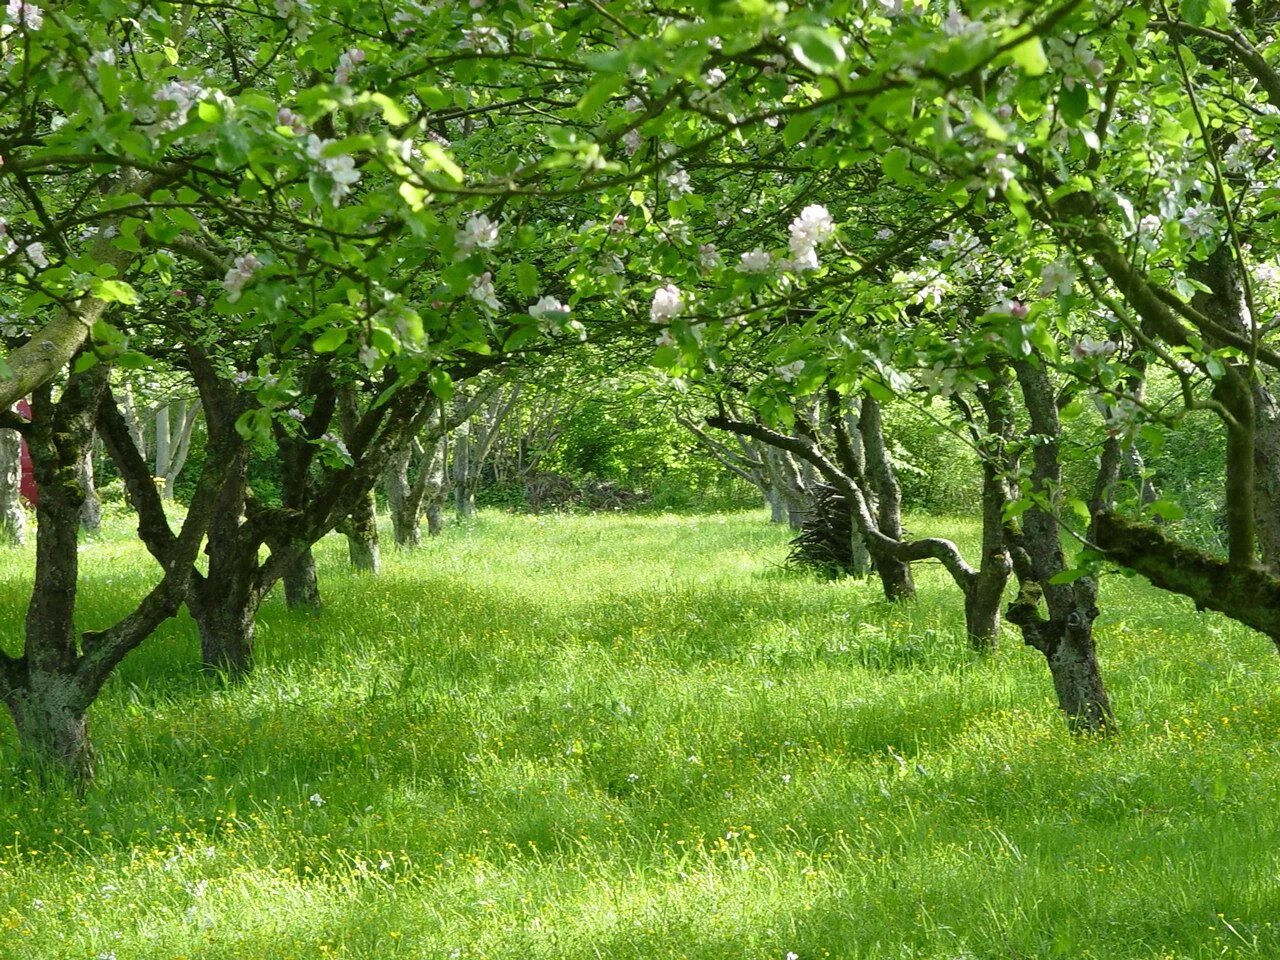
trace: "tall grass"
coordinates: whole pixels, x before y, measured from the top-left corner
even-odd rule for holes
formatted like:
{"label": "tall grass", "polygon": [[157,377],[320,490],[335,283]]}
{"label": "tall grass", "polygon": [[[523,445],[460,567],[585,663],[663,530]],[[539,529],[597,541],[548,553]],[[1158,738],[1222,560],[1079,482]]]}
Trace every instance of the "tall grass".
{"label": "tall grass", "polygon": [[[1280,956],[1280,666],[1268,641],[1130,579],[1108,578],[1097,636],[1123,731],[1111,741],[1072,740],[1054,711],[1044,663],[1010,631],[999,654],[983,659],[965,649],[958,596],[939,570],[921,569],[919,602],[889,607],[871,583],[827,583],[782,570],[786,535],[755,513],[701,516],[508,517],[489,513],[408,555],[387,551],[383,577],[349,573],[339,537],[319,546],[325,611],[293,615],[276,596],[263,609],[255,676],[228,689],[199,677],[193,625],[179,618],[126,661],[92,712],[102,776],[83,799],[28,787],[7,720],[0,729],[0,958],[23,960],[226,958],[786,958],[1187,958]],[[85,629],[121,615],[155,575],[147,556],[121,531],[82,547]],[[31,552],[0,552],[0,643],[17,646],[30,579]],[[919,520],[917,529],[974,538],[967,524]]]}

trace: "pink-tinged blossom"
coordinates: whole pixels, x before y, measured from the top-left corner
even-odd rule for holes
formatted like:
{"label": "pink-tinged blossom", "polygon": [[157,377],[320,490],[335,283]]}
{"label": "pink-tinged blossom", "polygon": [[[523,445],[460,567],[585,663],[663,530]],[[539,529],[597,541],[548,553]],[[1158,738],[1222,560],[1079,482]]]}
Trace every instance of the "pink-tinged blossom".
{"label": "pink-tinged blossom", "polygon": [[9,0],[6,9],[7,19],[15,25],[32,31],[39,30],[43,23],[43,13],[40,7],[25,0]]}
{"label": "pink-tinged blossom", "polygon": [[355,166],[354,159],[348,155],[326,156],[325,151],[334,141],[311,134],[308,138],[306,150],[308,156],[321,165],[332,181],[330,196],[331,202],[336,206],[340,204],[343,198],[351,193],[353,187],[361,178],[361,173]]}
{"label": "pink-tinged blossom", "polygon": [[340,85],[346,85],[349,81],[351,75],[354,71],[366,58],[365,52],[359,48],[350,48],[339,57],[339,63],[334,75],[334,83]]}
{"label": "pink-tinged blossom", "polygon": [[622,141],[626,152],[628,156],[634,156],[639,150],[643,143],[643,138],[638,130],[633,129],[624,134]]}
{"label": "pink-tinged blossom", "polygon": [[282,107],[277,110],[276,121],[277,126],[288,127],[297,135],[303,135],[306,131],[306,126],[303,118],[287,107]]}
{"label": "pink-tinged blossom", "polygon": [[261,261],[251,252],[237,258],[224,277],[223,286],[227,293],[228,302],[236,302],[240,297],[244,288],[256,271],[262,267]]}
{"label": "pink-tinged blossom", "polygon": [[161,122],[162,129],[170,130],[178,128],[187,122],[189,112],[205,94],[204,88],[195,81],[174,80],[163,85],[156,92],[157,100],[174,104],[174,109],[171,115]]}
{"label": "pink-tinged blossom", "polygon": [[1114,354],[1118,348],[1117,344],[1111,340],[1097,341],[1087,335],[1071,346],[1071,356],[1078,360],[1088,357],[1105,357]]}
{"label": "pink-tinged blossom", "polygon": [[656,290],[653,296],[650,313],[651,321],[655,323],[664,324],[681,313],[686,305],[682,292],[669,282]]}
{"label": "pink-tinged blossom", "polygon": [[715,245],[710,243],[699,245],[699,265],[704,269],[714,269],[719,267],[722,263],[721,257]]}

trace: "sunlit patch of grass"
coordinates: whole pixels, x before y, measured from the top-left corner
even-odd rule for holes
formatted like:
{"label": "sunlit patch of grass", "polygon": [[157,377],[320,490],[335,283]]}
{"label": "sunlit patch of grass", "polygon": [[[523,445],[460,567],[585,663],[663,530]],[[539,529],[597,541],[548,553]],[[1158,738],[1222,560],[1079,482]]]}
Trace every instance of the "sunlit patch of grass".
{"label": "sunlit patch of grass", "polygon": [[[1123,729],[1112,741],[1072,740],[1054,713],[1045,665],[1010,632],[997,656],[976,657],[963,643],[959,598],[939,568],[919,569],[920,601],[900,607],[882,603],[875,583],[828,583],[782,569],[787,534],[755,515],[514,517],[489,514],[407,555],[386,550],[386,573],[373,579],[348,572],[341,537],[319,545],[325,609],[316,615],[291,614],[275,596],[263,608],[257,673],[240,687],[222,688],[198,674],[194,628],[183,616],[126,661],[92,714],[103,775],[83,799],[27,788],[6,721],[0,740],[0,958],[147,958],[777,958],[1188,958],[1280,956],[1279,665],[1267,640],[1126,577],[1105,581],[1098,642]],[[156,572],[121,521],[82,551],[85,628],[124,614]],[[30,581],[31,551],[0,553],[0,643],[16,648]],[[975,539],[970,522],[915,517],[913,530]]]}

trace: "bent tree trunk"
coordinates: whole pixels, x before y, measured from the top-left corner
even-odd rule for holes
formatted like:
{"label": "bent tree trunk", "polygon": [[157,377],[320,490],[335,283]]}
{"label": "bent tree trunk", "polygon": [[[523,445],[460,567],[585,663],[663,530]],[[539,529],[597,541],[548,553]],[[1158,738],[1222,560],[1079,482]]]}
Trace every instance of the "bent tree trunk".
{"label": "bent tree trunk", "polygon": [[21,436],[17,431],[0,428],[0,546],[11,545],[17,546],[25,543],[26,531],[26,517],[22,505],[20,492],[21,482]]}

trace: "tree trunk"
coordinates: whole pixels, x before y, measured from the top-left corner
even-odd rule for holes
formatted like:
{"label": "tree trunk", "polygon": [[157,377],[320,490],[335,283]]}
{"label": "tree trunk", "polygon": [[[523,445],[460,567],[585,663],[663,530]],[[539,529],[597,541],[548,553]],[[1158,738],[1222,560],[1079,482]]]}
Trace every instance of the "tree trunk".
{"label": "tree trunk", "polygon": [[[871,396],[865,396],[863,400],[858,424],[866,460],[866,476],[877,500],[877,526],[879,531],[897,542],[904,539],[901,518],[901,493],[885,443],[879,405]],[[886,599],[892,602],[914,599],[916,594],[909,563],[883,554],[873,559]]]}
{"label": "tree trunk", "polygon": [[87,785],[95,775],[96,757],[89,734],[86,709],[83,704],[83,697],[71,677],[62,673],[30,670],[25,685],[11,691],[5,698],[16,728],[19,748],[42,775],[57,770],[78,786]]}
{"label": "tree trunk", "polygon": [[80,525],[88,534],[97,534],[101,528],[101,500],[97,493],[94,476],[93,445],[91,441],[85,448],[77,466],[77,478],[84,492],[84,498],[80,511]]}
{"label": "tree trunk", "polygon": [[26,542],[26,517],[21,498],[21,437],[18,432],[0,428],[0,546],[10,545],[19,546]]}
{"label": "tree trunk", "polygon": [[770,488],[767,493],[765,498],[770,511],[770,522],[776,524],[789,523],[789,511],[782,495],[778,489]]}
{"label": "tree trunk", "polygon": [[354,569],[365,573],[376,574],[380,572],[380,549],[376,518],[376,500],[374,492],[370,490],[367,495],[361,497],[344,525],[348,543],[350,563]]}
{"label": "tree trunk", "polygon": [[309,546],[299,554],[294,562],[290,564],[283,578],[287,608],[293,610],[319,610],[322,606],[318,580],[318,573],[313,551]]}
{"label": "tree trunk", "polygon": [[385,485],[395,544],[402,549],[413,549],[421,545],[420,498],[416,503],[409,477],[409,470],[413,455],[412,448],[406,447],[394,456],[385,476]]}
{"label": "tree trunk", "polygon": [[[1247,392],[1251,394],[1251,445],[1253,516],[1253,533],[1265,565],[1274,574],[1280,573],[1280,405],[1265,380],[1260,377],[1249,377]],[[1192,305],[1224,328],[1246,337],[1251,337],[1254,318],[1250,317],[1232,245],[1225,239],[1206,261],[1193,263],[1188,275],[1210,288],[1195,294]],[[1247,558],[1242,551],[1239,559],[1252,563],[1254,559],[1251,544]],[[1212,346],[1221,347],[1223,343],[1210,341]]]}
{"label": "tree trunk", "polygon": [[[1059,487],[1061,478],[1059,455],[1061,432],[1054,392],[1043,367],[1025,359],[1014,364],[1030,419],[1031,431],[1039,437],[1033,451],[1031,490],[1038,502],[1023,513],[1021,532],[1015,537],[1014,564],[1022,589],[1006,615],[1021,628],[1026,643],[1041,651],[1049,666],[1058,702],[1073,732],[1107,732],[1115,723],[1097,659],[1091,626],[1099,613],[1096,603],[1097,585],[1091,577],[1081,577],[1068,584],[1053,582],[1066,568],[1057,518],[1038,504],[1051,502]],[[1112,463],[1100,474],[1094,500],[1104,499],[1112,478],[1105,473],[1119,468],[1118,445],[1113,438],[1107,448]],[[1048,613],[1047,620],[1038,612],[1042,598]]]}
{"label": "tree trunk", "polygon": [[78,641],[74,619],[78,584],[78,537],[85,492],[80,473],[86,451],[92,442],[93,423],[105,383],[105,368],[71,376],[56,406],[47,385],[35,393],[30,447],[36,478],[41,490],[37,512],[36,560],[34,585],[26,616],[23,659],[9,668],[18,675],[10,677],[4,697],[15,721],[21,747],[41,770],[60,769],[76,782],[87,783],[93,776],[94,757],[86,726],[86,711],[92,698],[77,680]]}
{"label": "tree trunk", "polygon": [[229,468],[217,495],[208,529],[205,551],[209,559],[207,575],[194,575],[189,591],[188,608],[198,627],[203,667],[206,671],[240,679],[252,670],[254,622],[262,597],[255,584],[258,550],[258,541],[245,535],[241,519],[246,505],[247,477],[247,452],[241,451]]}

